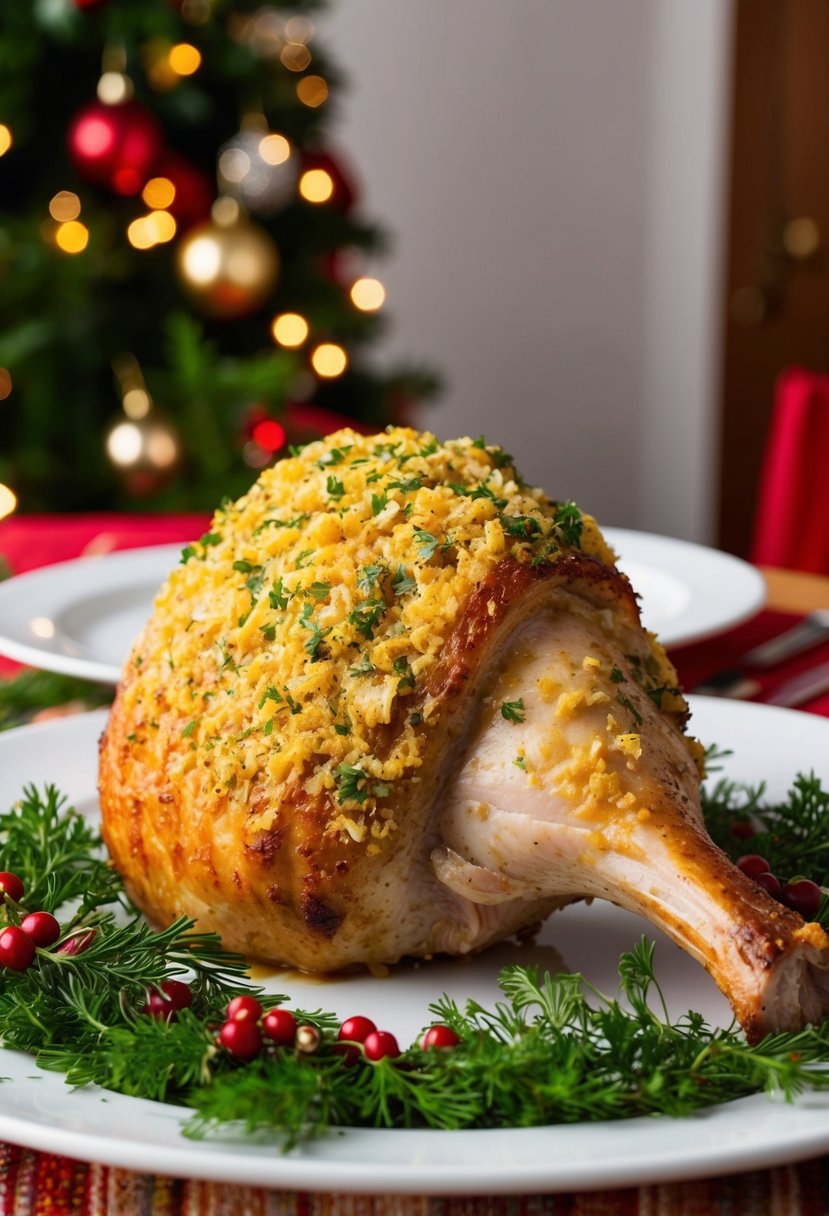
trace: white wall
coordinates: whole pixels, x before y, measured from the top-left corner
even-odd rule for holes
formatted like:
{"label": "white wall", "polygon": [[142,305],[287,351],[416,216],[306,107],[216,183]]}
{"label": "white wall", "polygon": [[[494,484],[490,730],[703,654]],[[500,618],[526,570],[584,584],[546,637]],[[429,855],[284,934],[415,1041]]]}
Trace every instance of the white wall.
{"label": "white wall", "polygon": [[319,33],[352,80],[335,133],[361,178],[366,211],[393,230],[394,252],[373,267],[386,284],[393,327],[378,357],[420,357],[444,371],[448,392],[420,419],[442,436],[481,432],[512,450],[525,474],[557,497],[572,496],[606,522],[706,538],[711,406],[716,328],[711,324],[721,192],[724,58],[729,24],[727,0],[436,0],[391,4],[382,0],[336,0]]}

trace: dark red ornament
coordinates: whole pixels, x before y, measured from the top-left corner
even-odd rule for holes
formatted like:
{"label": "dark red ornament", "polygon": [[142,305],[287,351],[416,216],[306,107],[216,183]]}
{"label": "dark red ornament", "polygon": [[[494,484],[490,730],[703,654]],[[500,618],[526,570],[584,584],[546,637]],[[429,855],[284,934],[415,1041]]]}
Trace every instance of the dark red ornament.
{"label": "dark red ornament", "polygon": [[136,101],[110,106],[95,101],[83,109],[74,117],[68,132],[68,147],[71,159],[79,175],[93,184],[126,196],[138,194],[152,173],[163,147],[163,138],[160,126],[150,111]]}
{"label": "dark red ornament", "polygon": [[351,210],[357,199],[357,192],[353,177],[338,157],[320,150],[313,152],[303,152],[301,160],[301,173],[316,169],[324,170],[331,178],[333,185],[333,192],[326,205],[334,207],[344,214]]}
{"label": "dark red ornament", "polygon": [[77,9],[83,11],[87,11],[104,7],[108,2],[108,0],[74,0],[74,4]]}
{"label": "dark red ornament", "polygon": [[785,884],[782,889],[781,896],[781,901],[807,921],[811,921],[817,916],[822,900],[822,892],[820,887],[811,880],[803,878]]}
{"label": "dark red ornament", "polygon": [[760,855],[754,854],[746,854],[737,859],[736,865],[747,877],[754,878],[760,874],[770,872],[770,866],[766,859]]}
{"label": "dark red ornament", "polygon": [[212,205],[215,200],[215,190],[209,177],[184,157],[174,152],[164,152],[153,169],[153,176],[169,179],[176,191],[172,202],[167,209],[175,218],[181,231],[185,231],[190,227],[205,220],[209,217]]}

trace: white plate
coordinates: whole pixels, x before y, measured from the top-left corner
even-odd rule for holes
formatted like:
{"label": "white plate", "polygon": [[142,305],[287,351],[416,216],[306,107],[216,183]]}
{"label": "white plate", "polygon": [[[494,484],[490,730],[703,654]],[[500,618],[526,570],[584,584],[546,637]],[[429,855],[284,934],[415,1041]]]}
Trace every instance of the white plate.
{"label": "white plate", "polygon": [[[36,667],[113,684],[117,683],[129,647],[150,613],[153,597],[167,574],[179,561],[182,545],[165,545],[77,559],[36,570],[0,584],[0,653]],[[750,616],[763,606],[766,586],[758,570],[734,557],[688,542],[627,530],[606,527],[604,533],[641,598],[643,621],[669,647],[703,638]]]}
{"label": "white plate", "polygon": [[640,597],[643,624],[658,635],[664,646],[679,646],[704,639],[748,619],[762,608],[766,597],[765,581],[757,568],[731,555],[698,544],[659,535],[611,527],[601,529],[619,557],[619,565],[627,574]]}
{"label": "white plate", "polygon": [[[648,1118],[597,1124],[453,1132],[349,1129],[282,1154],[275,1139],[260,1137],[191,1142],[181,1137],[182,1109],[91,1089],[71,1091],[56,1074],[39,1072],[27,1055],[0,1049],[0,1137],[32,1147],[143,1171],[285,1188],[384,1193],[507,1193],[615,1187],[761,1168],[829,1150],[829,1095],[805,1094],[792,1105],[755,1095],[686,1119]],[[615,993],[617,956],[651,928],[642,921],[599,902],[553,915],[534,947],[500,946],[467,963],[447,962],[395,970],[387,980],[362,977],[322,983],[289,972],[268,979],[267,986],[307,1008],[327,1007],[341,1015],[368,1013],[407,1044],[428,1019],[427,1006],[443,991],[492,1003],[499,968],[512,960],[581,970],[602,990]],[[829,781],[829,721],[797,712],[693,697],[694,729],[706,740],[737,749],[728,771],[746,780],[767,779],[771,796],[782,795],[796,769],[812,769]],[[96,742],[107,715],[98,712],[0,735],[0,803],[5,808],[28,782],[55,782],[85,813],[96,816]],[[676,947],[657,935],[657,971],[674,1014],[696,1007],[717,1025],[730,1022],[728,1007],[706,974]]]}

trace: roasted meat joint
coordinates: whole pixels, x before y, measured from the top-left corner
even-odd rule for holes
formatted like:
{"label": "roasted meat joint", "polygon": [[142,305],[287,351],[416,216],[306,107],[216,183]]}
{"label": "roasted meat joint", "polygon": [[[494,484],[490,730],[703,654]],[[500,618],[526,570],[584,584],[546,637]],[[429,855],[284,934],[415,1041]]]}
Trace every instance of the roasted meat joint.
{"label": "roasted meat joint", "polygon": [[343,430],[268,468],[246,496],[216,512],[210,532],[183,552],[128,660],[101,748],[100,783],[105,840],[134,900],[155,925],[186,914],[249,957],[318,972],[480,950],[578,899],[597,896],[644,915],[704,965],[725,993],[750,1037],[820,1019],[829,1007],[829,939],[732,866],[706,836],[699,805],[701,747],[685,730],[688,711],[668,656],[641,624],[635,594],[591,517],[524,484],[506,451],[479,438],[440,443],[431,435],[395,428],[374,437]]}

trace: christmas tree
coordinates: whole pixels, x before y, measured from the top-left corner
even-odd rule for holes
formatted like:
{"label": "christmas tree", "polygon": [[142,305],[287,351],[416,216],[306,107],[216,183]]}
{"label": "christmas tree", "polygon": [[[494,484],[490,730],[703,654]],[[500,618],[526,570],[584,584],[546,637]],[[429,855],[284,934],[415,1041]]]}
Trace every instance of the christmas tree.
{"label": "christmas tree", "polygon": [[262,5],[256,0],[33,0],[4,6],[0,45],[0,481],[13,490],[23,511],[134,507],[206,509],[245,490],[258,470],[288,447],[349,422],[375,429],[405,418],[409,405],[435,388],[431,374],[409,367],[374,373],[364,356],[382,326],[383,286],[364,272],[368,256],[382,250],[382,232],[361,219],[349,170],[325,139],[339,84],[337,71],[316,43],[312,17],[320,4]]}

